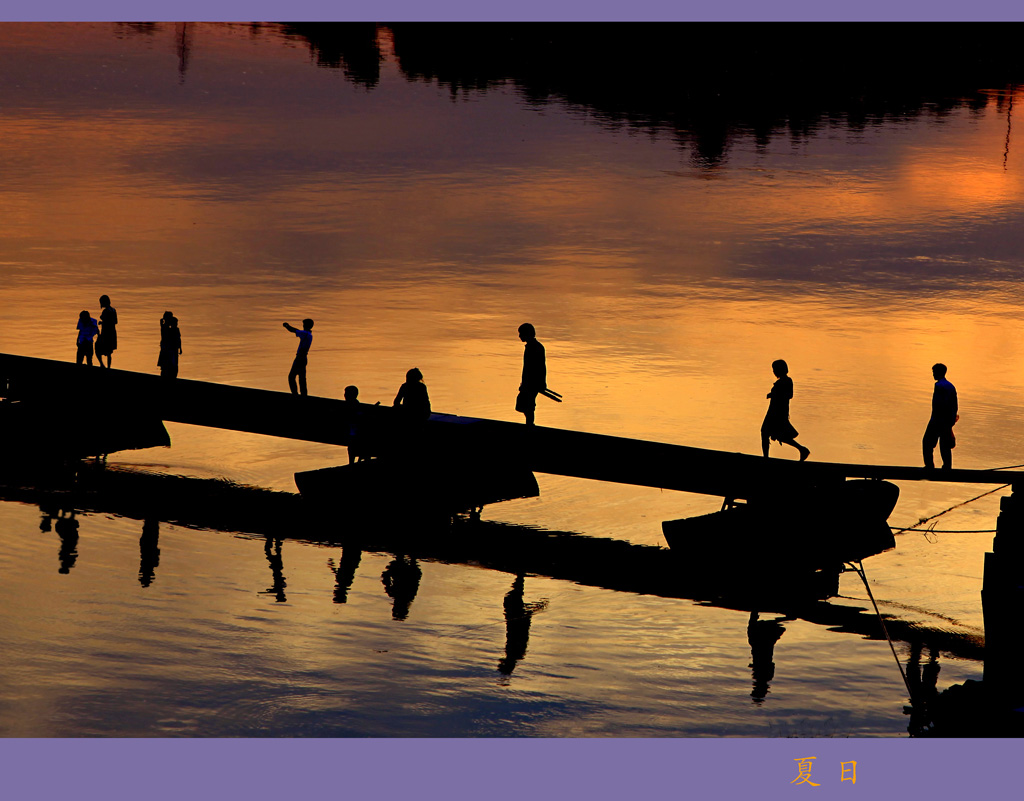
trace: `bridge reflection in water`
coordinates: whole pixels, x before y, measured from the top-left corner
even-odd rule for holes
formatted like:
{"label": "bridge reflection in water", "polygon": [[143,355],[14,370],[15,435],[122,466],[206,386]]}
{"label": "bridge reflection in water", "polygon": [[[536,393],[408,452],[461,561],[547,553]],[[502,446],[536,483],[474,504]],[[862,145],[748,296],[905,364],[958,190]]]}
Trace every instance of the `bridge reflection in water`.
{"label": "bridge reflection in water", "polygon": [[[287,540],[340,547],[338,558],[329,562],[336,578],[332,601],[344,604],[364,552],[391,553],[394,557],[381,579],[385,591],[393,598],[395,619],[407,616],[422,574],[418,563],[431,562],[468,565],[509,573],[513,578],[503,601],[507,629],[506,654],[495,659],[499,671],[508,676],[527,653],[531,617],[545,609],[544,599],[528,600],[528,577],[541,576],[614,591],[690,600],[703,605],[746,611],[751,617],[747,632],[752,654],[752,699],[763,698],[775,673],[774,644],[783,635],[785,622],[799,620],[875,641],[886,637],[873,609],[831,601],[838,574],[789,574],[765,567],[766,543],[753,553],[737,554],[728,564],[695,563],[667,548],[574,533],[462,518],[410,519],[399,516],[353,516],[343,509],[327,515],[310,508],[298,494],[241,486],[218,480],[156,474],[98,464],[84,464],[77,472],[38,474],[30,481],[8,477],[0,488],[0,499],[37,505],[46,519],[66,520],[82,513],[105,513],[140,521],[140,581],[146,586],[159,579],[159,523],[222,531],[263,540],[271,575],[270,588],[259,589],[285,601],[286,554],[281,545]],[[962,659],[981,660],[984,652],[982,638],[884,616],[889,637],[907,643],[914,654],[924,648]],[[74,567],[63,536],[60,543],[62,569]]]}

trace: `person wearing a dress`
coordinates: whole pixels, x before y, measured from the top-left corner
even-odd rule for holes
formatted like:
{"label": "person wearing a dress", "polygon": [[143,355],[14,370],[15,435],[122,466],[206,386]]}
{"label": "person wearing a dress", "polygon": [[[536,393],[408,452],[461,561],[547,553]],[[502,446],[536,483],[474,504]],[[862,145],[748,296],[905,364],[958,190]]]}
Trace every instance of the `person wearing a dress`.
{"label": "person wearing a dress", "polygon": [[[100,366],[111,368],[112,354],[117,347],[117,338],[116,327],[118,320],[116,311],[111,305],[109,296],[103,295],[99,300],[102,311],[99,318],[100,332],[95,345],[95,352]],[[103,356],[106,356],[107,362],[105,366]]]}
{"label": "person wearing a dress", "polygon": [[777,379],[767,397],[769,401],[769,407],[761,427],[761,437],[763,456],[768,457],[770,439],[782,443],[798,449],[800,461],[806,460],[810,453],[809,449],[797,443],[795,439],[798,433],[789,421],[789,407],[793,394],[793,380],[788,376],[788,364],[782,359],[772,362],[772,370]]}
{"label": "person wearing a dress", "polygon": [[177,318],[170,311],[166,311],[160,321],[161,330],[160,351],[158,362],[162,377],[172,379],[177,377],[178,371],[179,357],[182,353],[181,336]]}

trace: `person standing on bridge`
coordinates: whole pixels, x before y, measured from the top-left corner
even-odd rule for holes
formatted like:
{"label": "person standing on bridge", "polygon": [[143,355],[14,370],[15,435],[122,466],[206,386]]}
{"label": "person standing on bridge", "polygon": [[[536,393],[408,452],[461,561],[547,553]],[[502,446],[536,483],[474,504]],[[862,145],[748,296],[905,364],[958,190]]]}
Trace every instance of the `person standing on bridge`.
{"label": "person standing on bridge", "polygon": [[524,414],[526,425],[534,426],[537,395],[547,389],[546,380],[546,358],[544,346],[537,340],[534,325],[525,322],[518,329],[519,339],[525,343],[522,376],[515,407],[516,411]]}
{"label": "person standing on bridge", "polygon": [[175,379],[178,373],[179,357],[182,353],[181,336],[177,318],[169,311],[165,311],[160,321],[161,336],[158,363],[162,378]]}
{"label": "person standing on bridge", "polygon": [[924,464],[926,468],[934,469],[934,448],[938,443],[943,469],[951,469],[952,451],[956,444],[952,428],[958,420],[958,402],[956,388],[946,379],[947,367],[941,363],[937,363],[931,368],[935,382],[932,400],[932,412],[922,441]]}
{"label": "person standing on bridge", "polygon": [[[112,353],[117,347],[117,339],[116,326],[118,321],[116,310],[112,307],[108,295],[102,295],[99,300],[102,309],[99,320],[100,332],[95,345],[95,353],[100,366],[110,368],[112,364]],[[104,365],[103,356],[107,356],[107,364]]]}
{"label": "person standing on bridge", "polygon": [[[291,326],[287,322],[283,323],[284,328],[293,333],[299,338],[299,344],[288,378],[289,387],[292,394],[306,396],[307,392],[306,371],[308,353],[312,343],[312,330],[314,323],[313,319],[307,318],[302,321],[303,328],[301,330]],[[295,383],[298,378],[298,389]]]}
{"label": "person standing on bridge", "polygon": [[97,320],[93,319],[87,309],[80,312],[78,323],[76,327],[78,331],[76,343],[77,345],[76,364],[86,363],[91,367],[93,363],[93,354],[94,350],[93,339],[99,332]]}
{"label": "person standing on bridge", "polygon": [[789,421],[789,409],[790,401],[793,396],[793,380],[788,376],[788,364],[782,359],[772,362],[772,370],[777,379],[767,397],[770,401],[768,410],[761,427],[762,452],[766,459],[769,454],[769,441],[774,440],[793,447],[799,451],[801,461],[806,460],[810,453],[809,449],[797,443],[795,439],[798,433]]}

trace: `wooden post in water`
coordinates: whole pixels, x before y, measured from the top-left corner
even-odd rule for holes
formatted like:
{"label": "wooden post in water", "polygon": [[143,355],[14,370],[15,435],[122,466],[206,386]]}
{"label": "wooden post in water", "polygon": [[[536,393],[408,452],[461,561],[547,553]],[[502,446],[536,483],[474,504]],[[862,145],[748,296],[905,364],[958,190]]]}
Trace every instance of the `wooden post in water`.
{"label": "wooden post in water", "polygon": [[985,636],[984,681],[987,696],[994,705],[1003,709],[1016,709],[1024,706],[1024,677],[1021,673],[1021,658],[1024,653],[1021,642],[1024,619],[1024,489],[1015,485],[1010,496],[1002,498],[992,550],[985,555],[982,596]]}

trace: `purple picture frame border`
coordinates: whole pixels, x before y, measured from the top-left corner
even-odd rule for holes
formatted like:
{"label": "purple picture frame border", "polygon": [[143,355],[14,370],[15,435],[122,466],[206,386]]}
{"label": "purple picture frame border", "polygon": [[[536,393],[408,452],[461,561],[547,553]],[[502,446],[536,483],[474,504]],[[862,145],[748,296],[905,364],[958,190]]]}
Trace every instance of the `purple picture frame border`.
{"label": "purple picture frame border", "polygon": [[[810,793],[817,799],[923,797],[938,801],[1017,789],[1016,767],[1022,744],[1020,740],[918,740],[894,739],[286,739],[9,739],[0,741],[3,796],[15,799],[143,799],[147,801],[195,799],[372,799],[379,801],[401,798],[501,801],[505,799],[615,801],[634,797],[663,799],[778,798]],[[722,0],[712,2],[523,0],[515,4],[500,5],[454,0],[430,3],[389,0],[359,3],[318,0],[180,0],[174,3],[132,0],[0,2],[0,21],[135,20],[267,20],[602,21],[1022,21],[1024,4],[1002,0],[863,0],[859,2]],[[810,779],[818,785],[796,785],[798,760],[814,757]],[[842,780],[841,765],[856,761],[857,783]]]}
{"label": "purple picture frame border", "polygon": [[374,21],[848,21],[1024,21],[1024,5],[1014,0],[858,0],[767,0],[587,0],[520,0],[514,3],[481,2],[477,0],[442,0],[433,3],[420,0],[378,0],[358,2],[343,0],[182,0],[173,3],[163,0],[32,0],[0,0],[0,21],[149,21],[172,20],[205,21],[329,20]]}

